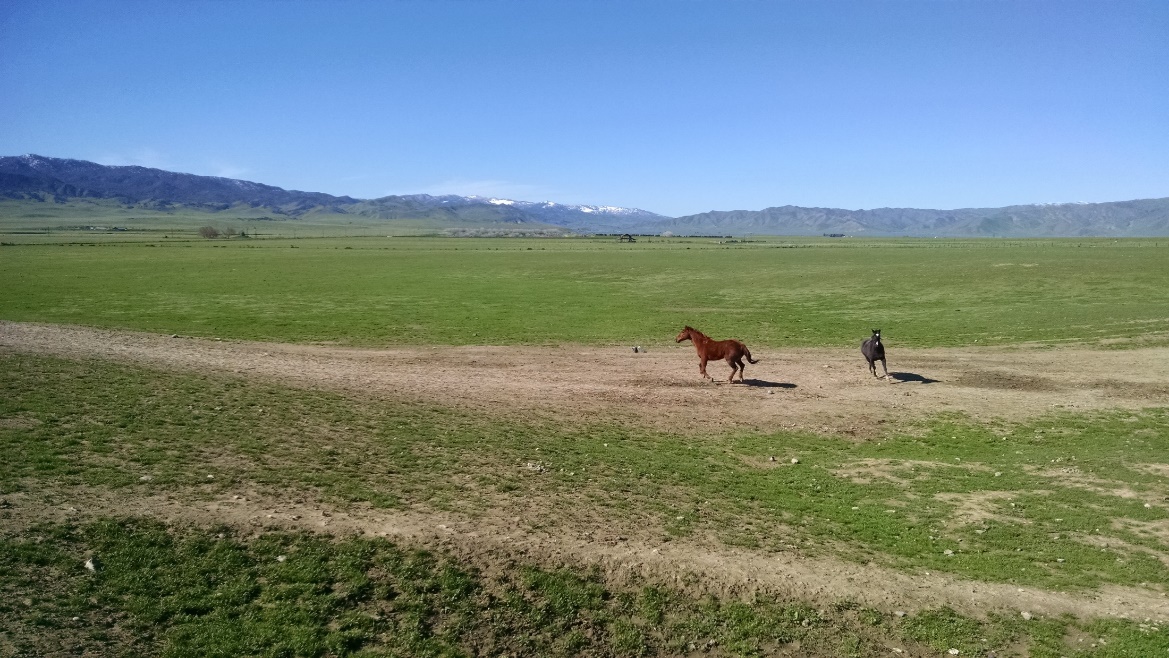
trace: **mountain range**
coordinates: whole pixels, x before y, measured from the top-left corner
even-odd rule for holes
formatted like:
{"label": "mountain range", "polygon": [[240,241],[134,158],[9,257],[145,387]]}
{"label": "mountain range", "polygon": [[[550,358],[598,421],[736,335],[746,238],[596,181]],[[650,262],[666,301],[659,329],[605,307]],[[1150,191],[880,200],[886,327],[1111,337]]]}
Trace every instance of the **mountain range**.
{"label": "mountain range", "polygon": [[842,234],[852,236],[1038,237],[1085,236],[1124,237],[1169,235],[1169,198],[1097,203],[1030,204],[1004,207],[945,210],[898,208],[854,210],[784,206],[756,210],[715,211],[673,218],[643,210],[599,205],[572,205],[470,196],[414,194],[365,199],[291,190],[243,180],[179,173],[137,166],[108,166],[86,161],[31,155],[0,157],[0,199],[66,204],[76,199],[105,199],[130,207],[167,211],[180,208],[216,213],[255,209],[292,219],[313,215],[350,215],[386,221],[423,220],[447,228],[510,225],[559,228],[582,233],[634,233],[690,235],[805,235]]}

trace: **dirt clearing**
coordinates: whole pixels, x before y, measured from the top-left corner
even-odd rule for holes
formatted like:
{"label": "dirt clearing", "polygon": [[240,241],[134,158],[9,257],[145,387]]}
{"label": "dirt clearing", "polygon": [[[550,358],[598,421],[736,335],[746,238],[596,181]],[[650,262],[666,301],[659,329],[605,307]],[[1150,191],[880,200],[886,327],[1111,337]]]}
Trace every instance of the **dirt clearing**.
{"label": "dirt clearing", "polygon": [[[1110,350],[1031,348],[889,349],[890,381],[872,378],[857,346],[838,349],[757,349],[753,354],[763,362],[747,367],[746,384],[702,381],[693,348],[665,343],[635,354],[630,347],[561,346],[557,347],[507,347],[485,346],[364,349],[199,339],[61,326],[0,322],[0,348],[74,358],[100,358],[137,363],[154,368],[233,373],[296,386],[431,403],[497,416],[545,416],[563,421],[608,419],[648,427],[687,432],[701,431],[799,429],[870,437],[886,426],[940,412],[960,412],[978,420],[1024,420],[1058,409],[1136,408],[1169,405],[1169,348]],[[730,367],[719,361],[707,367],[716,380],[728,376]]]}
{"label": "dirt clearing", "polygon": [[[297,387],[330,390],[366,398],[422,401],[493,416],[546,418],[565,423],[598,419],[680,432],[797,429],[865,437],[941,411],[960,412],[980,421],[1022,421],[1058,409],[1088,410],[1169,405],[1169,348],[1097,351],[1080,348],[991,348],[904,350],[889,346],[890,382],[872,378],[857,346],[837,349],[754,350],[761,363],[747,368],[746,385],[702,382],[693,348],[665,343],[635,354],[629,347],[435,347],[363,349],[213,340],[47,325],[0,322],[0,349],[69,358],[101,358],[164,370],[225,373]],[[965,581],[941,574],[911,573],[800,555],[798,551],[771,553],[733,548],[703,537],[666,542],[599,520],[553,531],[533,529],[523,511],[502,509],[476,519],[428,510],[384,511],[282,500],[279,493],[240,489],[231,497],[205,501],[195,497],[103,492],[30,492],[9,496],[12,508],[2,514],[8,524],[72,515],[145,514],[165,519],[255,527],[299,527],[340,534],[359,532],[444,548],[486,569],[516,560],[552,565],[600,565],[611,578],[643,576],[681,586],[736,595],[758,591],[828,603],[846,598],[885,609],[916,609],[948,605],[975,615],[1002,608],[1026,609],[1038,614],[1169,619],[1169,600],[1159,591],[1114,587],[1084,595]],[[720,362],[707,366],[715,377],[725,377],[730,369]],[[855,476],[880,477],[879,464]],[[32,420],[18,418],[3,421],[15,429]],[[718,406],[729,411],[716,415],[704,411]]]}

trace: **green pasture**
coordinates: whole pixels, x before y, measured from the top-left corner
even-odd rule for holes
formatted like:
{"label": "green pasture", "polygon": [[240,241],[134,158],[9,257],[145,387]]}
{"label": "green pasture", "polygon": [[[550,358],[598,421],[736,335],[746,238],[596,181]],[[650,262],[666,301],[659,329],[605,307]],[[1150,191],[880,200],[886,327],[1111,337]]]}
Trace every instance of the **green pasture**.
{"label": "green pasture", "polygon": [[98,242],[109,243],[160,240],[176,242],[200,240],[198,230],[205,226],[261,239],[277,237],[291,238],[433,234],[441,231],[443,227],[428,221],[395,220],[391,225],[384,220],[358,216],[316,212],[294,217],[263,208],[238,205],[219,212],[179,205],[164,210],[123,205],[114,200],[75,198],[66,203],[41,202],[20,200],[0,200],[0,241],[25,244]]}
{"label": "green pasture", "polygon": [[0,319],[64,323],[213,337],[371,346],[407,344],[657,344],[668,342],[685,323],[716,337],[737,337],[755,346],[852,346],[872,328],[883,328],[888,344],[913,347],[1031,342],[1126,343],[1126,339],[1165,342],[1169,308],[1169,242],[1150,240],[998,241],[772,239],[732,242],[700,238],[645,238],[633,245],[600,238],[520,239],[379,238],[108,241],[8,244],[0,247],[0,276],[6,284],[0,299]]}

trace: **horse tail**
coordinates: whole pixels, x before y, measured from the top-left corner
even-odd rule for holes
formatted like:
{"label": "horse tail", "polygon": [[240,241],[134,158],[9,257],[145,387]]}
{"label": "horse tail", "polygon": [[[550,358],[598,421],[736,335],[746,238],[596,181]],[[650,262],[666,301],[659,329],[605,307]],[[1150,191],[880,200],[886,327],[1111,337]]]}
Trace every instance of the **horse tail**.
{"label": "horse tail", "polygon": [[749,363],[754,364],[758,363],[759,361],[752,358],[749,350],[744,344],[743,348],[746,358]]}

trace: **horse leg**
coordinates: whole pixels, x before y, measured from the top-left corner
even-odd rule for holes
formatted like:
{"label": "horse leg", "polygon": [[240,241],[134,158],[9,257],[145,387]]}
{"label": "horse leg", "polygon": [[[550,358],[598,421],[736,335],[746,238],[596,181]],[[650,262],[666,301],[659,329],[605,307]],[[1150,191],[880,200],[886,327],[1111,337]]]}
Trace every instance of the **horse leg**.
{"label": "horse leg", "polygon": [[[882,357],[881,361],[884,372],[884,377],[887,381],[891,381],[889,379],[889,374],[887,369],[886,360]],[[874,366],[874,370],[875,372],[875,368]]]}
{"label": "horse leg", "polygon": [[700,362],[699,367],[701,375],[705,379],[709,378],[713,380],[713,378],[708,375],[706,370],[707,360],[705,357],[700,357]]}
{"label": "horse leg", "polygon": [[744,383],[745,365],[743,361],[743,357],[739,356],[736,360],[739,370],[739,379],[741,383]]}
{"label": "horse leg", "polygon": [[735,374],[738,368],[733,357],[729,357],[725,360],[732,369],[731,373],[728,379],[728,383],[733,383]]}

